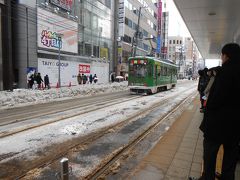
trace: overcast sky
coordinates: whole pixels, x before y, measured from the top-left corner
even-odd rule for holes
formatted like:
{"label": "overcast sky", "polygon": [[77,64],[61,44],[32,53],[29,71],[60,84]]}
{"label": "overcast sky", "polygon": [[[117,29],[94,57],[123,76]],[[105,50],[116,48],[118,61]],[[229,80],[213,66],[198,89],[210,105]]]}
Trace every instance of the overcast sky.
{"label": "overcast sky", "polygon": [[[191,36],[180,14],[173,1],[174,0],[162,0],[163,4],[163,11],[168,11],[169,13],[169,28],[168,35],[171,36],[176,36],[191,37]],[[209,68],[221,65],[221,60],[219,59],[206,59],[205,64],[206,62],[205,66]],[[166,9],[164,6],[164,2],[166,2]]]}
{"label": "overcast sky", "polygon": [[183,20],[174,3],[173,0],[165,0],[166,4],[166,9],[164,6],[164,0],[163,1],[163,11],[168,11],[169,13],[169,28],[168,35],[171,36],[176,36],[191,37],[191,36]]}

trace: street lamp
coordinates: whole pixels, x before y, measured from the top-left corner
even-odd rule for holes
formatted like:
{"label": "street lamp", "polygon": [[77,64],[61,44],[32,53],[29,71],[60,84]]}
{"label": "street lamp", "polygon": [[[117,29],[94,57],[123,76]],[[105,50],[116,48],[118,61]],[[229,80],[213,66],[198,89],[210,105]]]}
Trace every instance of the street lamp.
{"label": "street lamp", "polygon": [[60,50],[62,46],[62,40],[63,34],[57,34],[58,42],[57,41],[58,45],[58,86],[61,87],[61,81],[60,70],[61,66],[60,59]]}

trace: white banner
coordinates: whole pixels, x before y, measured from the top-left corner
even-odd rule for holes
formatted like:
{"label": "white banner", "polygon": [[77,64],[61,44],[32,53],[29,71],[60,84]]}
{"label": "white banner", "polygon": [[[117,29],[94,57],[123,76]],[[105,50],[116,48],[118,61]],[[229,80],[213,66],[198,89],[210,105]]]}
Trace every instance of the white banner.
{"label": "white banner", "polygon": [[[90,64],[80,62],[70,61],[65,61],[61,60],[61,67],[60,72],[61,82],[61,86],[78,85],[77,78],[78,73],[81,72],[81,74],[85,74],[88,78],[91,73],[92,75],[96,74],[98,78],[98,83],[108,83],[109,81],[109,64],[107,63],[93,62]],[[57,86],[58,78],[58,60],[50,59],[38,58],[38,72],[41,73],[42,79],[47,74],[49,77],[50,85],[51,87],[55,87]],[[90,69],[90,71],[87,69],[83,72],[80,67],[86,67]]]}
{"label": "white banner", "polygon": [[[65,61],[61,60],[61,67],[60,72],[61,82],[61,86],[77,85],[77,77],[79,70],[79,64],[84,64],[82,63],[69,61]],[[46,59],[38,58],[38,72],[40,72],[42,77],[42,78],[47,74],[48,74],[50,82],[50,86],[52,87],[56,87],[57,86],[58,78],[58,60],[50,59]],[[89,65],[91,64],[87,64],[85,65]],[[84,74],[88,75],[87,73]]]}
{"label": "white banner", "polygon": [[[58,50],[59,46],[60,46],[61,51],[76,53],[78,53],[78,41],[77,37],[78,31],[78,24],[75,22],[66,18],[64,18],[58,15],[42,9],[41,8],[37,8],[38,16],[37,15],[38,21],[38,47],[39,47]],[[58,34],[62,34],[61,41],[59,41]]]}

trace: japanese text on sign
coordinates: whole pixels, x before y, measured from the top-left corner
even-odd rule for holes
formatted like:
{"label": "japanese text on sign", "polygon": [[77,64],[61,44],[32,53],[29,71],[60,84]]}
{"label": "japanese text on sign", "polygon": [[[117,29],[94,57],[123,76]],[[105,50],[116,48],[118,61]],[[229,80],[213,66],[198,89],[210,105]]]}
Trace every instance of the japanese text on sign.
{"label": "japanese text on sign", "polygon": [[79,73],[90,73],[90,65],[83,64],[79,64]]}

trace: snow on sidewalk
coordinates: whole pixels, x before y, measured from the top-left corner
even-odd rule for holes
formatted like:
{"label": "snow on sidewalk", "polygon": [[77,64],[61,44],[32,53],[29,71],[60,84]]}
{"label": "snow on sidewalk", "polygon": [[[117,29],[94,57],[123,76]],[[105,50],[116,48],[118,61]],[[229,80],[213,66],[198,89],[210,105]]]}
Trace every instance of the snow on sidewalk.
{"label": "snow on sidewalk", "polygon": [[45,90],[20,89],[15,89],[11,92],[12,91],[0,91],[0,109],[6,109],[11,107],[15,107],[24,106],[32,104],[37,104],[47,102],[60,100],[73,98],[75,97],[88,96],[103,93],[117,92],[120,91],[129,90],[127,81],[119,83],[103,84],[91,84],[81,85],[69,87],[63,87],[59,89],[54,88]]}

